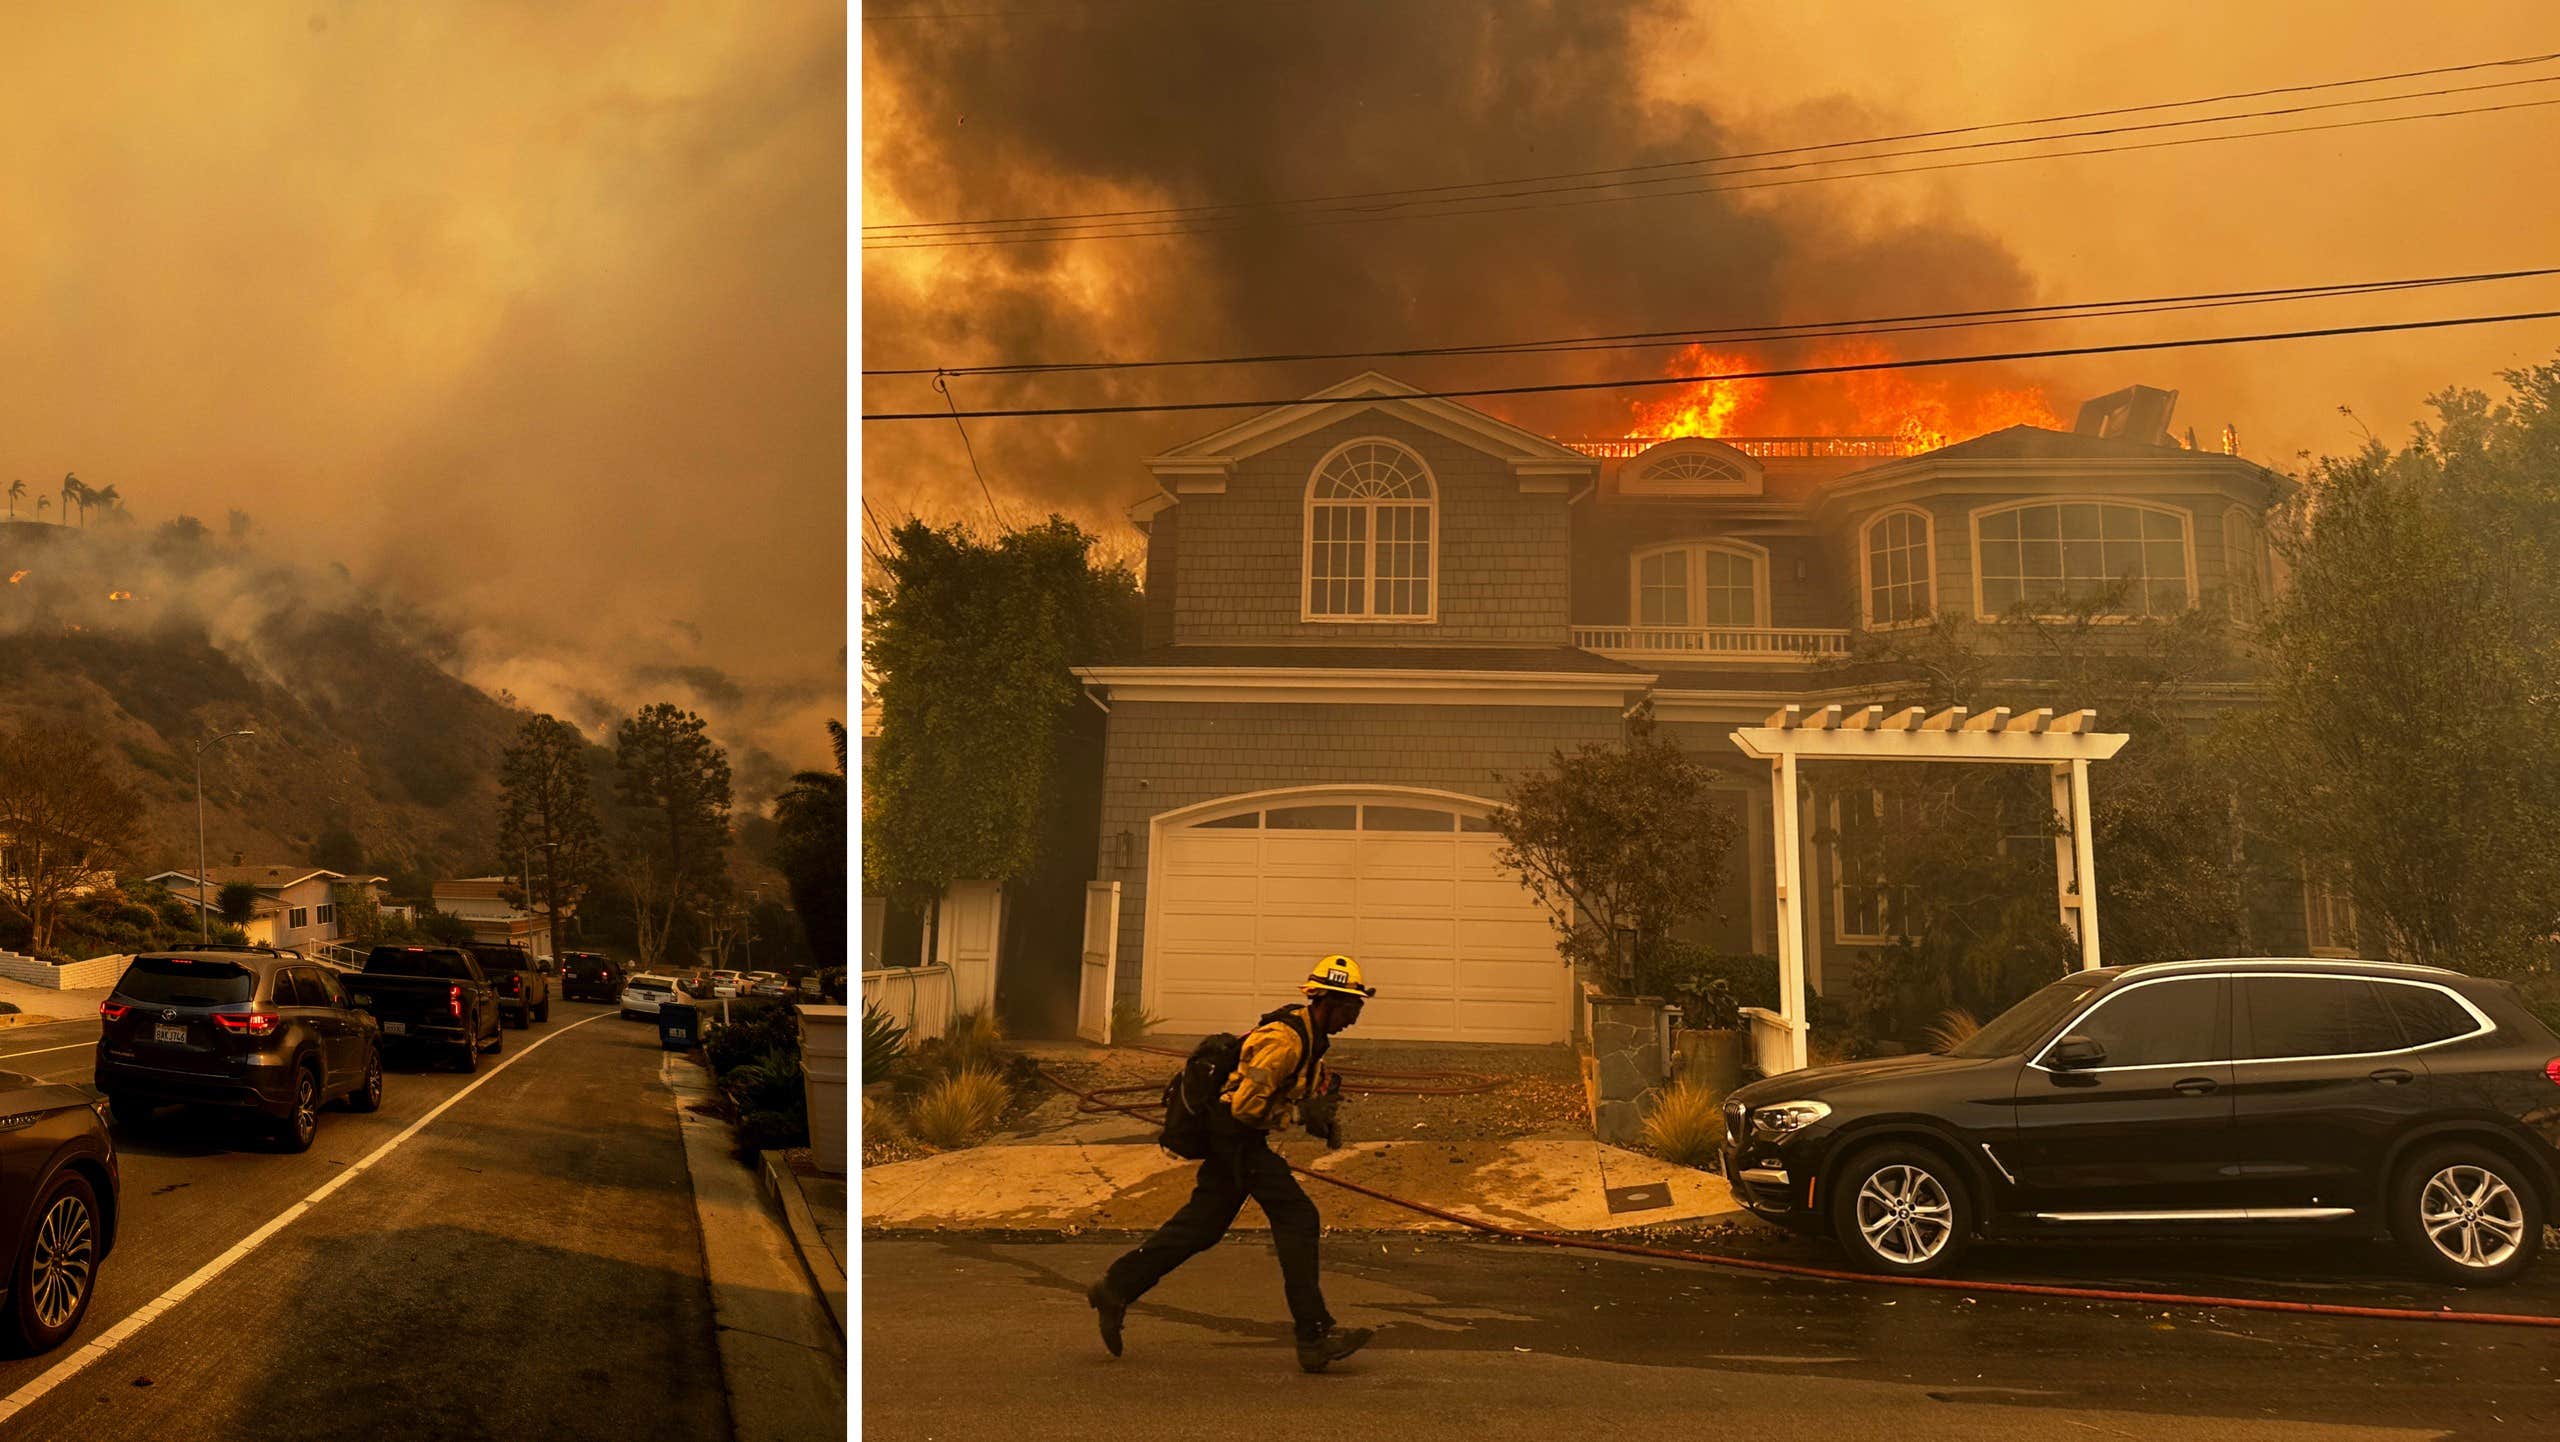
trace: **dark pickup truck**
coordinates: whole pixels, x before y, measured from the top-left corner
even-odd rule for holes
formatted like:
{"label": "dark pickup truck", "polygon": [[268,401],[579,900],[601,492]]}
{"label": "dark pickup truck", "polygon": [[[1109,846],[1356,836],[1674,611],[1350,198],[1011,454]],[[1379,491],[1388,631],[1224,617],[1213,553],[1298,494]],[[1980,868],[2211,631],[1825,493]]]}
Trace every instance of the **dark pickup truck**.
{"label": "dark pickup truck", "polygon": [[500,1012],[507,1023],[522,1029],[537,1021],[547,1022],[551,989],[549,976],[542,968],[543,964],[522,947],[495,943],[473,943],[469,949],[495,994]]}
{"label": "dark pickup truck", "polygon": [[432,1049],[455,1057],[463,1071],[475,1070],[479,1054],[500,1052],[504,1041],[497,993],[469,951],[451,946],[377,946],[369,952],[360,973],[342,979],[352,1005],[373,1014],[379,1022],[383,1048]]}

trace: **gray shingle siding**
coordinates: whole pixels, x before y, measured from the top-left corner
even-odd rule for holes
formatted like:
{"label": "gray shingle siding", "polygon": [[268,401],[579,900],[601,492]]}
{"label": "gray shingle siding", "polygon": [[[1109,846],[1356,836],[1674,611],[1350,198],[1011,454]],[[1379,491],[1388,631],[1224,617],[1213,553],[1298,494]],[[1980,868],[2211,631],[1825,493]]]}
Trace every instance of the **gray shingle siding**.
{"label": "gray shingle siding", "polygon": [[[1108,723],[1098,879],[1122,883],[1117,995],[1136,997],[1142,977],[1150,821],[1159,815],[1215,799],[1266,790],[1329,784],[1417,787],[1500,801],[1508,778],[1541,769],[1554,749],[1619,738],[1623,724],[1615,707],[1523,707],[1215,702],[1115,702]],[[1116,838],[1129,835],[1125,865]]]}
{"label": "gray shingle siding", "polygon": [[[1523,493],[1508,463],[1396,418],[1369,412],[1237,462],[1223,492],[1186,494],[1174,509],[1183,513],[1180,572],[1170,585],[1174,640],[1185,643],[1240,644],[1286,640],[1339,644],[1349,641],[1406,640],[1442,645],[1469,643],[1564,644],[1568,639],[1569,556],[1566,496]],[[1438,621],[1434,623],[1303,622],[1306,494],[1316,467],[1339,443],[1379,435],[1412,447],[1429,466],[1436,484]]]}

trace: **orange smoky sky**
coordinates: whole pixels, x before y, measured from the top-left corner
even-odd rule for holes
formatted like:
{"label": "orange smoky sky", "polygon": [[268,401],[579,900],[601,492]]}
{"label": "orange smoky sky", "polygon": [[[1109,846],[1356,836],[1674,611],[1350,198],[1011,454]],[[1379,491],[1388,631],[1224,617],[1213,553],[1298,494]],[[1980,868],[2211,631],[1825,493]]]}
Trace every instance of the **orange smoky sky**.
{"label": "orange smoky sky", "polygon": [[571,691],[628,704],[689,673],[746,729],[801,763],[825,757],[824,717],[843,711],[847,15],[830,3],[595,0],[9,5],[0,24],[0,358],[0,474],[49,492],[65,472],[117,488],[140,522],[248,511],[268,550],[347,567],[428,606],[467,635],[475,677],[539,704]]}
{"label": "orange smoky sky", "polygon": [[[2308,3],[2057,6],[1964,0],[1736,5],[1697,0],[1322,0],[1194,6],[1170,0],[900,0],[871,7],[862,26],[863,224],[1234,203],[1573,172],[2331,81],[2560,50],[2547,4]],[[1740,193],[1332,227],[1241,225],[1207,235],[863,253],[863,365],[885,367],[1406,347],[2193,293],[2534,267],[2560,255],[2560,191],[2539,182],[2560,131],[2557,105],[2493,114]],[[1904,386],[1770,383],[1754,403],[1771,424],[1847,424],[1899,396],[1924,412],[1921,428],[2071,415],[2079,400],[2139,381],[2181,391],[2176,424],[2275,467],[2405,434],[2431,393],[2560,353],[2560,323],[1930,372]],[[964,407],[1300,394],[1373,365],[1419,385],[1451,387],[1663,373],[1679,358],[1662,352],[1345,361],[1250,368],[957,379]],[[1210,414],[974,422],[976,459],[1005,505],[1055,507],[1125,538],[1121,507],[1152,488],[1139,459],[1239,417]],[[2560,307],[2560,284],[2541,282],[1911,338],[1906,354],[2040,348]],[[953,425],[865,424],[864,493],[877,511],[984,520],[987,506]],[[1674,397],[1653,391],[1480,404],[1556,434],[1620,434]],[[2560,99],[2560,65],[2375,87],[2357,96],[2550,74],[2482,101]],[[940,408],[925,379],[870,378],[867,410]],[[1765,363],[1820,361],[1819,347],[1737,349]],[[2351,112],[2387,116],[2463,103],[2456,97]],[[894,20],[938,8],[979,18]]]}

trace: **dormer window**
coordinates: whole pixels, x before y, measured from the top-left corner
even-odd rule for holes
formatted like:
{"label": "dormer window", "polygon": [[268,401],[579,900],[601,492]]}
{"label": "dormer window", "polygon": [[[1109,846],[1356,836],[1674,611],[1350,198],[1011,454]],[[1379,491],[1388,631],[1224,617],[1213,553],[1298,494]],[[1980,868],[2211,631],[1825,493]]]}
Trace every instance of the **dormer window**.
{"label": "dormer window", "polygon": [[1633,556],[1631,613],[1638,627],[1676,629],[1709,628],[1755,629],[1769,626],[1766,555],[1759,548],[1732,541],[1696,541],[1646,549]]}
{"label": "dormer window", "polygon": [[2038,615],[2063,615],[2073,603],[2104,596],[2114,598],[2108,613],[2128,617],[2170,617],[2190,608],[2195,592],[2189,517],[2182,511],[2136,503],[2038,502],[1992,508],[1975,514],[1973,524],[1977,570],[1977,613],[1996,620],[2022,602]]}
{"label": "dormer window", "polygon": [[1709,438],[1695,437],[1660,442],[1628,460],[1618,482],[1621,493],[1631,496],[1685,497],[1758,496],[1763,492],[1763,474],[1759,462],[1732,446]]}
{"label": "dormer window", "polygon": [[1310,621],[1433,620],[1437,616],[1432,564],[1436,541],[1435,487],[1426,463],[1408,447],[1387,438],[1371,437],[1348,442],[1329,453],[1313,472],[1306,499],[1306,579],[1303,618]]}

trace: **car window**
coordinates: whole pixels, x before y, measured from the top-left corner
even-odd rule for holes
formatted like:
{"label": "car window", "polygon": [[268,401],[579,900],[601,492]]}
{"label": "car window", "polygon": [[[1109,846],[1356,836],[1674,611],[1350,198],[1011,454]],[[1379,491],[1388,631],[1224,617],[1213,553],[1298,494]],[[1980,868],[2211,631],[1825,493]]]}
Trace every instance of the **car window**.
{"label": "car window", "polygon": [[2228,1052],[2223,1011],[2225,988],[2220,978],[2190,978],[2135,985],[2107,996],[2088,1014],[2070,1025],[2067,1034],[2087,1037],[2105,1048],[2104,1067],[2175,1065],[2225,1059]]}
{"label": "car window", "polygon": [[2453,996],[2434,986],[2377,981],[2376,988],[2399,1025],[2405,1045],[2419,1046],[2468,1035],[2481,1029],[2481,1022]]}
{"label": "car window", "polygon": [[2372,982],[2360,977],[2262,976],[2239,979],[2240,1006],[2246,1040],[2243,1058],[2254,1060],[2354,1055],[2396,1050],[2404,1045],[2399,1029]]}
{"label": "car window", "polygon": [[2021,1055],[2041,1040],[2047,1030],[2076,1008],[2096,987],[2096,983],[2075,979],[2055,982],[2023,999],[1984,1026],[1951,1053],[1959,1057],[1990,1058]]}
{"label": "car window", "polygon": [[315,999],[317,991],[309,985],[304,968],[285,968],[277,973],[273,989],[274,1004],[281,1007],[304,1007],[324,1004]]}
{"label": "car window", "polygon": [[334,975],[318,969],[310,969],[303,974],[303,984],[310,999],[308,1005],[343,1009],[346,1004],[343,991]]}
{"label": "car window", "polygon": [[255,986],[255,974],[237,963],[177,957],[142,957],[132,963],[117,984],[114,994],[139,1003],[168,1006],[210,1006],[251,1000]]}

